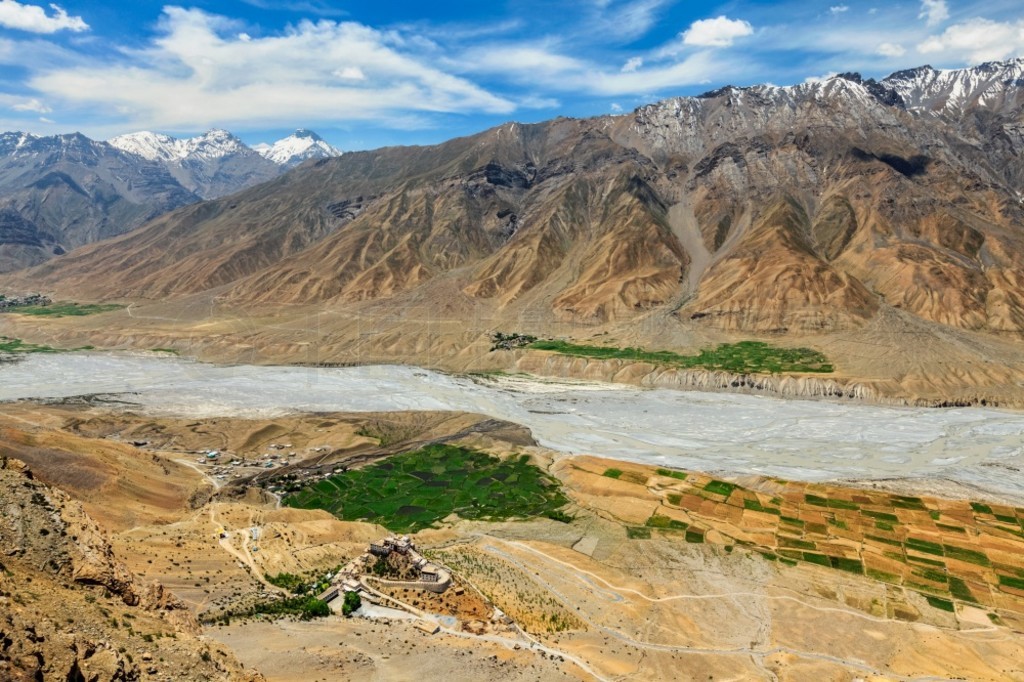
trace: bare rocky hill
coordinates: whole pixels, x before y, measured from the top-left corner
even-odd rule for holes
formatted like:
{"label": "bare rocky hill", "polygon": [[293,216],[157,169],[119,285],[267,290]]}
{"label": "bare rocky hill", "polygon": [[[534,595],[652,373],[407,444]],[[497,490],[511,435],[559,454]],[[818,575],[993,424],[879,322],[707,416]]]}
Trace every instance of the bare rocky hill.
{"label": "bare rocky hill", "polygon": [[142,584],[115,555],[104,533],[74,500],[65,493],[35,480],[27,466],[18,460],[0,457],[0,674],[0,679],[16,682],[35,680],[88,680],[98,682],[147,679],[204,680],[260,680],[260,675],[244,671],[233,655],[211,646],[199,638],[200,628],[191,610],[158,583]]}

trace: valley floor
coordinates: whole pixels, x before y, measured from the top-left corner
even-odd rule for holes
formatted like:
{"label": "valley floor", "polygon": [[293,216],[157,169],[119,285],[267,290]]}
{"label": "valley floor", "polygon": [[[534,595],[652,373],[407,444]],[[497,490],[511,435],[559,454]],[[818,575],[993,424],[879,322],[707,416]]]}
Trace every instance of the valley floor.
{"label": "valley floor", "polygon": [[[205,621],[205,635],[270,680],[422,679],[424,674],[452,679],[722,679],[809,680],[1023,679],[1018,663],[1024,656],[1024,563],[1024,508],[814,483],[791,483],[770,476],[714,477],[693,471],[585,457],[567,457],[535,444],[524,429],[452,412],[399,412],[180,417],[128,411],[110,404],[68,401],[63,404],[7,403],[0,408],[0,454],[27,461],[38,479],[66,490],[111,534],[114,550],[136,575],[165,584]],[[348,466],[378,466],[391,454],[441,441],[505,457],[524,454],[556,478],[568,499],[567,518],[468,522],[454,518],[414,536],[423,553],[453,569],[458,580],[513,619],[514,630],[476,635],[470,622],[442,618],[443,631],[430,636],[405,619],[330,618],[310,621],[237,614],[284,592],[267,578],[280,575],[318,576],[361,553],[388,531],[371,523],[341,521],[322,511],[281,507],[268,476],[312,482]],[[244,465],[198,463],[199,453],[213,449]]]}

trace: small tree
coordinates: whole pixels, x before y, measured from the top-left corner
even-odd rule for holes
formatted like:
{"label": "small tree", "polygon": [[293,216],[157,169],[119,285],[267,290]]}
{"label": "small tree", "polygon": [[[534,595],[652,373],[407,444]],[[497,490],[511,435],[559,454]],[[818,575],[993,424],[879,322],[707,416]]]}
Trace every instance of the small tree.
{"label": "small tree", "polygon": [[343,616],[349,617],[355,611],[361,607],[361,598],[358,592],[346,592],[344,598],[342,609]]}

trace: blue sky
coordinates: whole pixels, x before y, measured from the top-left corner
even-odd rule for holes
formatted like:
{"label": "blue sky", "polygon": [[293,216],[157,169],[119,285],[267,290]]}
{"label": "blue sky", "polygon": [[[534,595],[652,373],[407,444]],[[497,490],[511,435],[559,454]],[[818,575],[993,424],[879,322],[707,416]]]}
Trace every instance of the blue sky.
{"label": "blue sky", "polygon": [[638,105],[666,97],[699,93],[726,84],[790,84],[851,69],[875,77],[922,64],[951,68],[1024,55],[1024,9],[1020,0],[784,1],[736,0],[720,3],[685,0],[505,0],[453,2],[286,0],[201,0],[171,4],[141,0],[130,2],[0,0],[0,129],[48,134],[78,130],[98,139],[136,130],[153,130],[181,136],[223,126],[251,143],[274,140],[301,126],[314,129],[343,150],[436,142],[511,120],[538,121],[560,115],[587,116],[630,111]]}

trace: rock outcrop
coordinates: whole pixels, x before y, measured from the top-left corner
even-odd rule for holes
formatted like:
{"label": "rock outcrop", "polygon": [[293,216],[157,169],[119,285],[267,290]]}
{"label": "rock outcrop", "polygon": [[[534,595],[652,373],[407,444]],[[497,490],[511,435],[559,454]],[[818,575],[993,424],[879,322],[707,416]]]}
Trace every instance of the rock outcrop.
{"label": "rock outcrop", "polygon": [[18,460],[0,456],[0,679],[16,682],[42,680],[84,680],[98,682],[138,680],[158,675],[167,680],[242,680],[256,682],[262,678],[256,673],[246,672],[231,654],[214,650],[201,638],[197,620],[184,604],[158,584],[141,585],[122,562],[118,560],[103,532],[78,504],[64,493],[34,479],[28,467]]}

